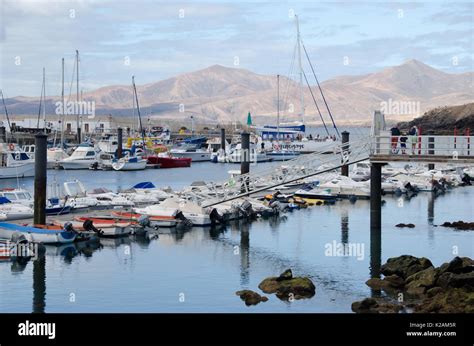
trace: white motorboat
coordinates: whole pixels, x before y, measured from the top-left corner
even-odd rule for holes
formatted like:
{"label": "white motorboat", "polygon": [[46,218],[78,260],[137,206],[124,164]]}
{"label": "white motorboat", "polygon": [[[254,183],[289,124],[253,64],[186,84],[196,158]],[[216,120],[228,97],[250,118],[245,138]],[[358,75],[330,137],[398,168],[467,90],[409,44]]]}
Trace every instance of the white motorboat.
{"label": "white motorboat", "polygon": [[173,197],[160,203],[143,208],[133,208],[134,212],[141,214],[153,216],[176,216],[180,212],[191,222],[193,226],[207,226],[213,223],[210,216],[213,208],[204,208],[193,202]]}
{"label": "white motorboat", "polygon": [[367,185],[361,182],[357,182],[348,177],[344,176],[340,176],[328,181],[323,183],[319,185],[320,189],[328,189],[330,194],[343,198],[350,198],[354,197],[361,198],[370,198],[370,189],[365,186]]}
{"label": "white motorboat", "polygon": [[189,149],[191,148],[184,149],[178,148],[174,148],[170,150],[170,152],[173,157],[184,158],[191,158],[193,163],[196,162],[201,162],[210,161],[211,159],[211,155],[212,153],[204,149]]}
{"label": "white motorboat", "polygon": [[90,144],[85,143],[78,146],[74,151],[71,156],[59,161],[60,166],[66,170],[87,169],[92,165],[96,164],[98,161],[98,151]]}
{"label": "white motorboat", "polygon": [[143,159],[142,157],[138,156],[126,156],[112,162],[112,168],[117,171],[129,171],[144,170],[146,167],[147,163],[147,159]]}
{"label": "white motorboat", "polygon": [[111,170],[113,169],[112,165],[114,160],[114,155],[109,153],[104,152],[100,152],[98,156],[98,158],[97,163],[92,164],[89,168],[89,169],[94,170],[100,169],[101,170]]}
{"label": "white motorboat", "polygon": [[267,156],[265,152],[258,152],[254,146],[250,148],[249,153],[245,154],[242,148],[241,149],[241,144],[237,144],[234,148],[231,149],[229,153],[226,157],[228,162],[235,163],[241,163],[246,157],[247,154],[248,158],[251,163],[266,162],[272,161],[272,158]]}
{"label": "white motorboat", "polygon": [[29,218],[33,217],[34,212],[32,208],[18,203],[13,203],[5,197],[0,197],[0,214],[2,214],[2,220],[13,220]]}
{"label": "white motorboat", "polygon": [[27,153],[20,149],[14,144],[0,143],[0,178],[13,178],[30,177],[34,176],[34,156],[30,157]]}
{"label": "white motorboat", "polygon": [[56,168],[60,166],[60,161],[61,161],[69,157],[66,152],[62,149],[61,148],[53,147],[54,148],[49,148],[47,151],[47,169]]}

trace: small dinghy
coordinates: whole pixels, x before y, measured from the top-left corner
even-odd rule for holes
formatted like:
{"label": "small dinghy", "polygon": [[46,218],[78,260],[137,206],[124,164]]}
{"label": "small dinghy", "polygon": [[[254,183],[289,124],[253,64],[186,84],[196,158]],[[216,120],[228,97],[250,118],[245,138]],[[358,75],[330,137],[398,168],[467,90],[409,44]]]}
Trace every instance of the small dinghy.
{"label": "small dinghy", "polygon": [[60,244],[69,243],[73,242],[76,238],[77,234],[74,230],[66,230],[62,227],[59,229],[44,229],[36,227],[30,226],[23,226],[15,224],[0,222],[0,238],[11,239],[13,234],[18,233],[24,235],[27,241],[31,242],[47,244]]}
{"label": "small dinghy", "polygon": [[178,220],[173,216],[164,216],[166,215],[158,216],[151,216],[134,213],[114,211],[113,210],[112,214],[123,221],[128,220],[135,222],[139,222],[141,217],[144,217],[148,218],[150,227],[173,227],[177,225]]}
{"label": "small dinghy", "polygon": [[131,222],[126,222],[118,221],[114,219],[102,219],[91,217],[75,217],[72,224],[75,229],[82,229],[83,231],[90,232],[92,231],[98,233],[99,236],[104,237],[114,237],[125,236],[131,233]]}

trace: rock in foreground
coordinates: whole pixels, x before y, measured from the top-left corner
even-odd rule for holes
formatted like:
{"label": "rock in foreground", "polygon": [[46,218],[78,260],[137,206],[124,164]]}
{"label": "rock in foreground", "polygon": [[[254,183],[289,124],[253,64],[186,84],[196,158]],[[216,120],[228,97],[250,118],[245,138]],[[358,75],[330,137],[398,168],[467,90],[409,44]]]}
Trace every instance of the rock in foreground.
{"label": "rock in foreground", "polygon": [[270,277],[263,280],[258,287],[265,293],[270,294],[275,293],[280,300],[290,300],[291,298],[298,299],[310,298],[315,295],[315,286],[309,278],[305,277],[293,277],[291,270],[290,268],[277,277]]}
{"label": "rock in foreground", "polygon": [[240,296],[240,298],[244,301],[247,306],[260,304],[258,303],[263,302],[269,301],[268,300],[268,298],[259,294],[258,293],[251,290],[241,290],[236,292],[236,295]]}

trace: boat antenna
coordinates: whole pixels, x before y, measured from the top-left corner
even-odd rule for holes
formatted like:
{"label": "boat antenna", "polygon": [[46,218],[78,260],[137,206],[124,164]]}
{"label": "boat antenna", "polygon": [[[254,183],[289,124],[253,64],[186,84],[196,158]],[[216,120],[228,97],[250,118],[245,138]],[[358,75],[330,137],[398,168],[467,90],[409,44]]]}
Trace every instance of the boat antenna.
{"label": "boat antenna", "polygon": [[1,89],[0,92],[2,96],[2,100],[4,108],[7,121],[10,131],[10,132],[12,131],[10,121],[9,116],[6,105],[4,98],[3,92]]}
{"label": "boat antenna", "polygon": [[281,75],[277,74],[277,143],[279,143],[280,135],[280,95],[279,84],[280,76]]}
{"label": "boat antenna", "polygon": [[61,134],[61,149],[63,149],[64,143],[64,131],[65,111],[65,103],[64,84],[64,80],[65,62],[63,57],[62,59],[62,118],[60,122],[61,124],[60,128]]}
{"label": "boat antenna", "polygon": [[146,152],[146,147],[144,131],[143,129],[141,117],[139,105],[137,92],[135,83],[134,76],[132,76],[132,83],[134,91],[135,96],[135,100],[137,108],[137,112],[139,121],[140,131],[142,139],[143,145],[143,151]]}
{"label": "boat antenna", "polygon": [[41,94],[37,120],[37,129],[39,129],[40,120],[41,114],[42,109],[43,111],[43,117],[45,117],[45,107],[44,102],[45,84],[45,69],[43,66],[43,76]]}
{"label": "boat antenna", "polygon": [[[79,99],[80,95],[79,94],[79,52],[80,51],[76,50],[76,98],[77,104],[76,106],[78,111],[79,107],[80,109],[79,104],[80,100]],[[77,111],[76,114],[77,137],[78,144],[81,144],[81,130],[79,118],[79,112]]]}
{"label": "boat antenna", "polygon": [[317,83],[317,85],[321,94],[323,100],[325,104],[327,110],[332,122],[334,128],[339,138],[341,137],[333,118],[333,117],[329,108],[323,92],[318,79],[306,49],[303,43],[302,44],[303,48],[307,59],[311,68],[313,74]]}
{"label": "boat antenna", "polygon": [[299,73],[300,94],[301,104],[301,113],[303,124],[305,124],[305,108],[304,103],[303,82],[303,72],[301,54],[301,42],[298,17],[295,13],[295,20],[297,32],[297,51],[298,55]]}

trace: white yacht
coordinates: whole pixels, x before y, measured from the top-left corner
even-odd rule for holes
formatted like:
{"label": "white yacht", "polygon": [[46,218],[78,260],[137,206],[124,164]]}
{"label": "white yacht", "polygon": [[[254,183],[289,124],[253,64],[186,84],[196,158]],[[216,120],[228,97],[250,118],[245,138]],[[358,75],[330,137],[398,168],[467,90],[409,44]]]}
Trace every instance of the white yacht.
{"label": "white yacht", "polygon": [[34,176],[34,157],[35,156],[31,157],[25,152],[13,144],[0,143],[0,178],[9,178],[26,177],[30,177]]}
{"label": "white yacht", "polygon": [[92,145],[88,144],[80,144],[74,151],[71,156],[60,161],[59,162],[60,166],[67,170],[82,169],[89,169],[90,166],[98,162],[98,153]]}

